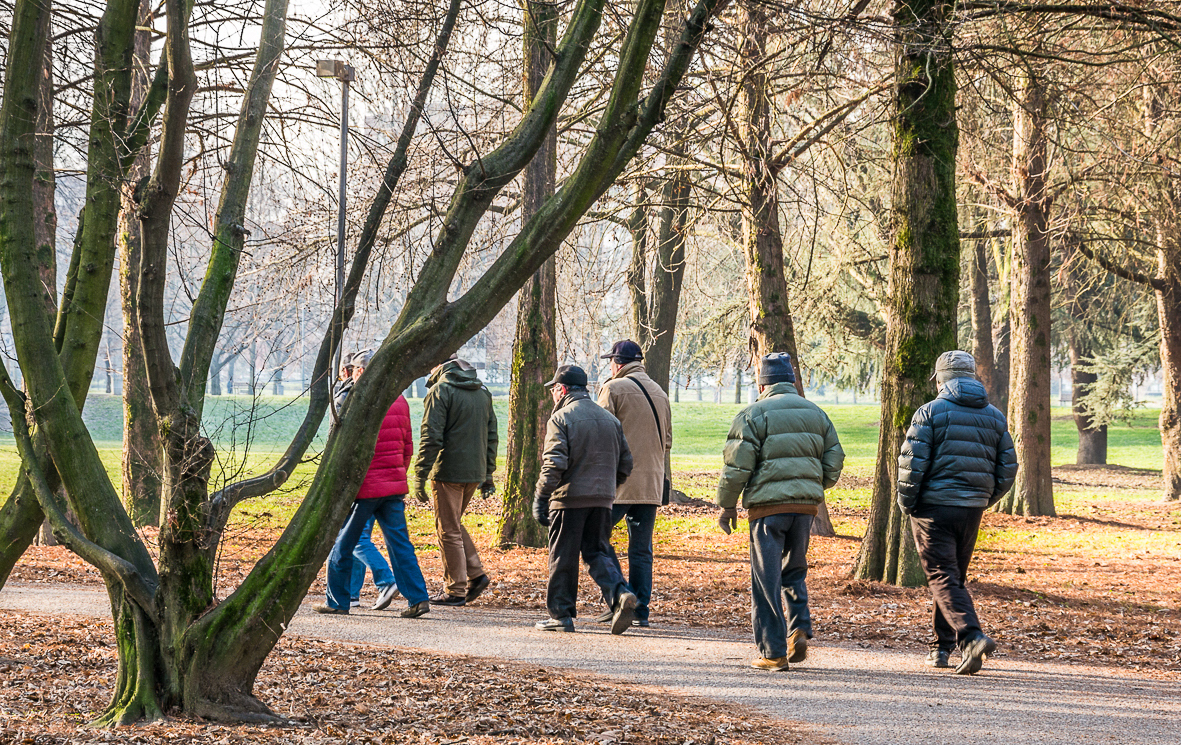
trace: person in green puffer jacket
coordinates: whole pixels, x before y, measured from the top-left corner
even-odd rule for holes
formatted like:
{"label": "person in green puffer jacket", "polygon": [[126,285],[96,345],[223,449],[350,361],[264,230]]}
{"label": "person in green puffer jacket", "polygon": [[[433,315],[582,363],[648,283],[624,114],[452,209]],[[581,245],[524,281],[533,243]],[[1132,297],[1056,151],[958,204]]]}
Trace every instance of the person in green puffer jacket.
{"label": "person in green puffer jacket", "polygon": [[461,606],[477,599],[490,583],[475,545],[460,520],[477,488],[487,497],[495,491],[492,476],[496,466],[498,427],[491,395],[471,364],[454,356],[450,360],[434,369],[428,380],[429,391],[425,399],[418,454],[415,466],[415,496],[421,502],[428,502],[427,481],[431,482],[435,498],[436,530],[443,566],[445,588],[430,600],[434,605]]}
{"label": "person in green puffer jacket", "polygon": [[[821,409],[797,394],[791,356],[783,352],[762,357],[759,375],[760,399],[743,409],[733,420],[723,454],[724,466],[718,487],[719,527],[727,534],[737,527],[737,503],[740,496],[748,512],[752,571],[752,626],[761,657],[751,663],[757,670],[787,670],[790,662],[799,662],[806,658],[807,640],[813,637],[806,590],[807,552],[812,521],[827,490],[836,484],[843,468],[844,454],[832,422]],[[782,598],[788,601],[788,617],[783,613]]]}

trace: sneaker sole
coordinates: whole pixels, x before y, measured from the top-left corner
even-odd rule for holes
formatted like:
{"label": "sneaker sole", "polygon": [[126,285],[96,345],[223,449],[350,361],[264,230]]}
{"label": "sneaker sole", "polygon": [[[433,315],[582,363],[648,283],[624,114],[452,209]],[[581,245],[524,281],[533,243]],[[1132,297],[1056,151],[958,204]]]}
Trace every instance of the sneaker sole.
{"label": "sneaker sole", "polygon": [[538,630],[550,632],[560,632],[571,633],[575,631],[575,628],[572,626],[552,626],[550,627],[544,627],[540,628],[534,627]]}
{"label": "sneaker sole", "polygon": [[614,617],[611,628],[612,635],[620,635],[630,628],[635,618],[635,608],[637,604],[637,599],[634,594],[628,593],[620,599],[620,607]]}
{"label": "sneaker sole", "polygon": [[773,667],[763,666],[753,663],[749,666],[753,669],[766,672],[789,672],[789,665],[777,666]]}

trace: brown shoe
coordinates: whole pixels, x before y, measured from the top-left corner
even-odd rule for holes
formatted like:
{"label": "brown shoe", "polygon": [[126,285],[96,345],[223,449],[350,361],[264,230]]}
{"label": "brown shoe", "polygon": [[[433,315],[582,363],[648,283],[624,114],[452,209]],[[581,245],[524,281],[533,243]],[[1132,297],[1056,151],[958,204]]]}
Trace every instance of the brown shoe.
{"label": "brown shoe", "polygon": [[775,672],[789,670],[789,661],[787,657],[774,658],[772,659],[761,657],[751,662],[751,667],[755,669],[770,671]]}
{"label": "brown shoe", "polygon": [[335,608],[326,604],[319,604],[314,606],[312,610],[317,613],[324,614],[328,614],[349,615],[350,611],[348,607],[342,608]]}
{"label": "brown shoe", "polygon": [[431,604],[429,600],[427,601],[423,601],[408,608],[400,613],[400,617],[405,618],[417,618],[428,613],[429,613]]}
{"label": "brown shoe", "polygon": [[787,641],[788,653],[787,658],[790,663],[799,663],[806,659],[807,653],[808,639],[806,633],[799,629],[795,629],[789,636]]}

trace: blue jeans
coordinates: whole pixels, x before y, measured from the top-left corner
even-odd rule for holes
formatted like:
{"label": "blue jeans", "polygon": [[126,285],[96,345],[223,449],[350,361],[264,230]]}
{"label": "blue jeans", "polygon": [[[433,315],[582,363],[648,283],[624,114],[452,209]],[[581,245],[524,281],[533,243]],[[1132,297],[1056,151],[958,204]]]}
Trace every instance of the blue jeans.
{"label": "blue jeans", "polygon": [[[653,532],[658,506],[651,504],[615,504],[612,509],[612,527],[625,517],[628,531],[628,584],[637,597],[636,618],[640,620],[648,620],[650,611],[649,607],[653,584],[652,576],[653,566]],[[615,558],[613,546],[610,554]]]}
{"label": "blue jeans", "polygon": [[[810,639],[813,635],[805,581],[808,567],[806,557],[813,516],[804,514],[776,514],[749,522],[752,581],[752,623],[756,645],[764,658],[773,659],[787,656],[786,635],[798,628]],[[782,605],[785,600],[787,605],[787,619]]]}
{"label": "blue jeans", "polygon": [[354,562],[350,585],[350,599],[355,600],[359,599],[364,582],[367,567],[372,574],[374,583],[380,590],[396,583],[389,565],[381,553],[373,543],[370,535],[376,519],[371,517],[365,525],[353,552]]}
{"label": "blue jeans", "polygon": [[414,547],[409,538],[405,515],[404,494],[373,499],[357,499],[354,503],[329,557],[327,576],[327,601],[329,606],[338,609],[348,609],[350,602],[349,592],[354,560],[353,551],[366,524],[374,517],[381,528],[390,558],[392,572],[399,588],[411,607],[428,599],[425,582],[418,564]]}

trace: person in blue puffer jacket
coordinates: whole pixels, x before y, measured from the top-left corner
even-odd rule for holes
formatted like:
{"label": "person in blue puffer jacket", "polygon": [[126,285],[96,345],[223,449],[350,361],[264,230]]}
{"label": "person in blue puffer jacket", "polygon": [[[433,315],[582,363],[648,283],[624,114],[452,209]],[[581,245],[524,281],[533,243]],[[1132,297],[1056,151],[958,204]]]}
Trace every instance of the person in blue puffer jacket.
{"label": "person in blue puffer jacket", "polygon": [[898,459],[898,505],[910,518],[911,529],[934,602],[933,623],[936,640],[926,660],[929,666],[947,669],[952,650],[958,645],[962,655],[956,674],[972,674],[980,670],[985,656],[995,651],[997,645],[982,629],[965,581],[983,513],[1013,487],[1017,469],[1016,454],[1004,414],[990,404],[984,387],[976,378],[975,359],[965,351],[950,351],[939,356],[934,375],[939,390],[938,397],[915,411]]}

